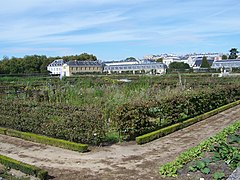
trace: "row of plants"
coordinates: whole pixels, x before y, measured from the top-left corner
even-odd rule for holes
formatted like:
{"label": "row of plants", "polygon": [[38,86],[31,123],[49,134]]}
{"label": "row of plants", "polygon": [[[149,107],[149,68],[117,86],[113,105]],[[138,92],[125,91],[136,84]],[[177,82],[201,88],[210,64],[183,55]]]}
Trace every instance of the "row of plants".
{"label": "row of plants", "polygon": [[175,95],[169,96],[160,100],[153,99],[134,102],[128,103],[121,106],[116,109],[115,118],[115,122],[119,132],[123,138],[128,139],[133,139],[137,136],[165,127],[178,123],[180,123],[187,119],[191,118],[210,111],[217,108],[240,99],[240,86],[228,86],[223,88],[207,89],[196,91],[189,91]]}
{"label": "row of plants", "polygon": [[54,146],[63,148],[80,152],[84,152],[88,151],[88,145],[84,144],[74,143],[75,142],[66,141],[61,139],[57,139],[48,137],[26,132],[23,132],[15,130],[4,128],[0,128],[0,134],[8,135],[11,136],[35,142],[45,144]]}
{"label": "row of plants", "polygon": [[[27,79],[21,78],[8,77],[0,78],[0,84],[4,87],[9,85],[9,91],[11,91],[11,85],[15,86],[10,94],[0,94],[0,103],[5,105],[0,107],[0,126],[26,132],[30,132],[80,143],[97,144],[107,141],[116,141],[120,139],[133,139],[137,136],[174,124],[216,108],[239,99],[239,81],[234,78],[213,78],[208,74],[199,77],[191,74],[186,74],[182,75],[184,88],[180,88],[178,74],[163,76],[136,76],[132,75],[124,76],[84,76],[65,78],[61,81],[57,78],[35,77]],[[127,83],[118,80],[122,78],[126,78],[132,81]],[[18,84],[22,92],[14,94],[20,89],[15,89]],[[203,91],[201,87],[205,87]]]}
{"label": "row of plants", "polygon": [[[0,107],[1,112],[0,117],[0,126],[15,129],[21,131],[30,132],[80,143],[98,144],[107,139],[108,134],[118,130],[121,139],[132,139],[139,135],[181,122],[187,119],[209,111],[234,101],[240,99],[240,86],[233,86],[221,87],[214,89],[197,90],[193,91],[170,91],[170,95],[165,92],[167,97],[158,99],[154,96],[154,92],[150,92],[145,99],[134,98],[130,103],[124,104],[124,99],[115,96],[113,97],[109,96],[106,102],[102,101],[98,102],[98,98],[87,104],[79,106],[75,105],[68,105],[64,103],[60,104],[45,102],[30,101],[28,100],[1,98],[0,102],[5,105]],[[98,92],[95,97],[102,96],[101,92]]]}
{"label": "row of plants", "polygon": [[103,118],[102,114],[96,107],[92,106],[84,107],[80,107],[63,105],[59,105],[51,106],[50,104],[30,102],[20,101],[14,101],[1,99],[0,103],[5,105],[0,107],[1,114],[0,115],[0,126],[3,127],[25,132],[30,132],[55,138],[57,138],[79,143],[84,143],[97,144],[103,141],[103,140],[106,135],[106,123]]}
{"label": "row of plants", "polygon": [[240,119],[224,129],[220,132],[213,136],[203,141],[198,145],[189,149],[181,154],[174,160],[161,166],[160,169],[160,174],[164,177],[175,177],[178,175],[183,175],[187,173],[193,176],[195,174],[190,172],[201,172],[200,176],[204,176],[213,179],[218,179],[227,178],[223,171],[228,170],[228,175],[235,169],[240,166]]}
{"label": "row of plants", "polygon": [[147,143],[154,140],[181,129],[191,125],[195,123],[200,121],[224,111],[235,106],[240,104],[240,100],[234,102],[220,107],[211,111],[200,115],[189,119],[179,123],[163,128],[159,129],[159,130],[148,133],[141,136],[136,137],[136,143],[138,144],[142,144]]}
{"label": "row of plants", "polygon": [[35,166],[24,163],[8,157],[1,155],[0,156],[0,163],[9,168],[15,169],[20,171],[26,174],[28,174],[36,177],[41,180],[46,180],[48,177],[48,172],[42,169]]}

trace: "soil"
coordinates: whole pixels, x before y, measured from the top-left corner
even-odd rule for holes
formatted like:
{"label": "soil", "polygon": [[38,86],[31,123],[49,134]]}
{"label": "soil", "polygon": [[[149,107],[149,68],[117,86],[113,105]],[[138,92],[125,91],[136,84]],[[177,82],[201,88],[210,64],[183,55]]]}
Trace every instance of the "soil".
{"label": "soil", "polygon": [[[48,170],[51,179],[56,179],[66,180],[77,179],[90,179],[96,180],[101,179],[105,180],[112,179],[130,180],[163,179],[172,179],[170,178],[162,178],[159,174],[159,167],[165,163],[172,160],[182,152],[198,144],[203,140],[215,134],[230,124],[240,119],[240,105],[211,117],[205,120],[154,141],[143,145],[138,145],[134,142],[125,142],[103,147],[91,147],[91,151],[86,153],[81,153],[41,144],[31,142],[7,136],[0,135],[0,154],[5,155],[14,159],[40,167]],[[188,177],[184,177],[184,179],[189,179]]]}

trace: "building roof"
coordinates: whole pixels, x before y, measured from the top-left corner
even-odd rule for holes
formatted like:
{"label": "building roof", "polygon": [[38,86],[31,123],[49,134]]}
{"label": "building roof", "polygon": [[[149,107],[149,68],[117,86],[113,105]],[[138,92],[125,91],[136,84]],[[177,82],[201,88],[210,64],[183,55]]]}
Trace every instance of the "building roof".
{"label": "building roof", "polygon": [[49,66],[53,67],[58,66],[62,66],[64,64],[64,60],[62,59],[57,59],[55,60],[51,63],[47,66]]}
{"label": "building roof", "polygon": [[218,60],[213,62],[212,67],[213,68],[219,68],[224,67],[229,68],[233,67],[240,68],[240,60],[236,59],[233,59],[229,60]]}
{"label": "building roof", "polygon": [[72,66],[102,66],[102,64],[97,61],[70,61],[66,63],[67,65]]}
{"label": "building roof", "polygon": [[[196,67],[200,67],[202,63],[202,59],[197,59],[194,64],[193,66]],[[207,60],[210,66],[213,64],[214,60],[208,60],[210,59]]]}
{"label": "building roof", "polygon": [[145,64],[132,64],[120,65],[116,65],[104,66],[104,71],[122,71],[139,70],[144,70],[159,69],[166,68],[166,65],[162,63],[147,63]]}

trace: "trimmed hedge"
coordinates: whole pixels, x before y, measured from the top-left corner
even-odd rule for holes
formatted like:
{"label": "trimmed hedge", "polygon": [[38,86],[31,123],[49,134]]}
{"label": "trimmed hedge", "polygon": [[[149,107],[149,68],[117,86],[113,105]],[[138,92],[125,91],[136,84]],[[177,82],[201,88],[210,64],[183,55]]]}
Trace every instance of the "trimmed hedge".
{"label": "trimmed hedge", "polygon": [[114,121],[116,125],[118,131],[122,138],[123,139],[134,139],[138,136],[151,132],[155,131],[162,128],[170,126],[174,124],[181,123],[187,119],[192,118],[220,107],[238,100],[240,99],[240,85],[230,85],[225,87],[207,88],[190,91],[179,92],[178,94],[174,94],[158,99],[140,100],[132,101],[116,108]]}
{"label": "trimmed hedge", "polygon": [[44,180],[47,179],[48,175],[48,172],[35,166],[24,163],[13,159],[2,155],[0,155],[0,163],[4,165],[5,166],[18,170],[26,174],[28,174],[36,177],[40,179],[40,180]]}
{"label": "trimmed hedge", "polygon": [[88,151],[88,145],[84,144],[81,144],[68,141],[60,139],[51,138],[46,136],[43,136],[31,133],[26,132],[22,132],[10,129],[2,128],[0,126],[0,134],[8,135],[11,136],[27,140],[39,143],[41,143],[58,147],[63,148],[80,152],[84,152]]}
{"label": "trimmed hedge", "polygon": [[201,158],[204,154],[203,152],[208,151],[212,145],[212,144],[226,141],[226,137],[231,134],[234,134],[240,127],[240,120],[238,120],[222,130],[222,131],[211,137],[203,141],[198,145],[191,148],[183,152],[172,161],[161,166],[160,169],[160,174],[164,177],[168,176],[169,177],[176,177],[177,175],[178,170],[182,168],[183,166],[184,165],[191,161],[195,159]]}
{"label": "trimmed hedge", "polygon": [[97,107],[93,104],[88,104],[90,105],[80,107],[71,105],[57,104],[51,104],[43,102],[39,103],[34,101],[24,100],[20,100],[8,99],[0,98],[0,103],[3,106],[0,106],[0,127],[14,129],[23,132],[28,132],[36,134],[39,134],[50,137],[78,143],[89,144],[100,144],[102,140],[106,137],[107,132],[106,123],[102,111]]}
{"label": "trimmed hedge", "polygon": [[226,110],[240,104],[240,100],[239,100],[232,103],[228,104],[216,109],[198,116],[193,118],[191,118],[182,122],[160,129],[156,131],[145,134],[141,136],[136,137],[136,139],[135,139],[137,144],[142,144],[147,143],[154,140],[164,136],[168,134],[172,133],[178,130],[186,127],[198,122],[207,118],[214,115],[218,114],[218,113]]}

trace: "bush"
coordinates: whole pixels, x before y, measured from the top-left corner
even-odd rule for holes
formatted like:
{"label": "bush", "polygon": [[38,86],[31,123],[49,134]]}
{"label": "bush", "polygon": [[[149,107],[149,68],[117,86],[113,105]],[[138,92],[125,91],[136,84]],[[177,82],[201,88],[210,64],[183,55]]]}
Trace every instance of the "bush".
{"label": "bush", "polygon": [[168,134],[172,133],[180,129],[184,128],[202,120],[203,120],[218,113],[233,107],[239,104],[240,104],[240,100],[237,101],[229,104],[228,104],[216,109],[198,116],[193,118],[191,118],[180,123],[177,123],[173,125],[160,129],[159,130],[148,133],[141,136],[136,137],[136,143],[138,144],[142,144],[147,143],[154,140],[164,136]]}
{"label": "bush", "polygon": [[47,179],[48,175],[48,172],[39,168],[35,167],[35,166],[24,163],[21,162],[5,156],[1,155],[0,156],[0,163],[6,166],[14,169],[19,170],[24,173],[27,174],[32,175],[37,177],[41,180],[43,180]]}
{"label": "bush", "polygon": [[[117,126],[119,132],[123,138],[129,137],[132,139],[140,135],[150,132],[154,131],[161,128],[185,121],[185,120],[199,115],[210,111],[217,108],[240,99],[240,86],[229,86],[216,89],[208,89],[196,92],[188,92],[181,94],[177,96],[171,96],[162,100],[159,102],[155,100],[148,101],[132,102],[124,105],[118,108],[115,113],[115,118],[114,120]],[[209,117],[209,114],[203,115]],[[204,117],[197,117],[200,118],[206,118]],[[197,121],[199,119],[194,119]]]}
{"label": "bush", "polygon": [[25,132],[29,132],[37,134],[40,134],[55,138],[62,139],[79,143],[99,144],[105,137],[107,131],[105,127],[106,125],[101,111],[99,111],[96,107],[92,106],[85,107],[81,107],[62,105],[56,105],[52,106],[48,104],[42,103],[28,103],[23,101],[19,101],[5,100],[1,99],[0,102],[5,105],[0,107],[1,114],[0,115],[0,126]]}
{"label": "bush", "polygon": [[[52,138],[44,136],[34,134],[30,133],[22,132],[10,129],[5,129],[5,134],[11,136],[20,138],[31,141],[39,143],[41,143],[45,144],[59,147],[63,148],[80,152],[84,152],[88,151],[88,145],[82,144],[80,144],[63,140],[59,139]],[[4,131],[1,130],[4,128],[0,128],[0,133]]]}

